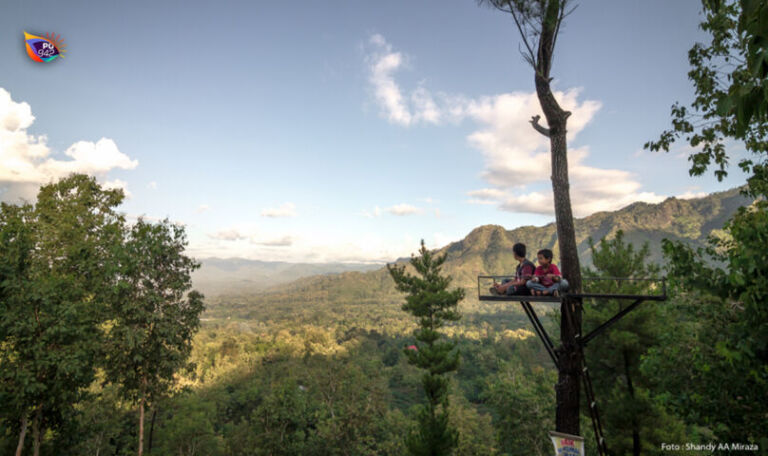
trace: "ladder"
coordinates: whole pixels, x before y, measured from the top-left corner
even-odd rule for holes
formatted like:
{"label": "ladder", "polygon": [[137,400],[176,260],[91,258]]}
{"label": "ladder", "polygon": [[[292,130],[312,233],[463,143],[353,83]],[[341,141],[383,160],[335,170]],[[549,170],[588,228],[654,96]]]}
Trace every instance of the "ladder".
{"label": "ladder", "polygon": [[581,361],[582,373],[582,378],[588,407],[593,426],[597,444],[598,454],[601,456],[607,456],[607,450],[597,406],[597,403],[593,389],[591,380],[582,351]]}

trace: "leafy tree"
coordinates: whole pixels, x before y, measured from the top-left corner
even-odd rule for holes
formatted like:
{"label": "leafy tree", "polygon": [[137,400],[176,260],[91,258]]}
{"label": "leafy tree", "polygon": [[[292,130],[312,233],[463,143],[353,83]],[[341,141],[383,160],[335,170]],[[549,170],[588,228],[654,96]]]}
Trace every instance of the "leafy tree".
{"label": "leafy tree", "polygon": [[151,453],[165,455],[196,456],[215,456],[223,454],[223,439],[215,433],[213,422],[216,417],[215,403],[199,400],[202,398],[183,395],[176,400],[171,409],[166,408],[161,419],[163,424],[158,433],[158,451],[151,451]]}
{"label": "leafy tree", "polygon": [[3,236],[11,249],[2,255],[11,262],[8,280],[3,280],[3,307],[0,333],[3,361],[0,368],[4,391],[13,395],[13,410],[17,413],[20,426],[17,455],[23,450],[28,421],[31,417],[34,455],[38,455],[46,429],[59,430],[72,414],[74,404],[83,397],[86,387],[93,381],[101,334],[100,325],[104,318],[107,298],[106,286],[113,247],[117,244],[124,221],[113,209],[123,200],[122,190],[103,190],[91,176],[74,175],[41,188],[33,210],[29,205],[16,208],[5,204],[2,209],[5,221],[3,229],[11,237]]}
{"label": "leafy tree", "polygon": [[749,192],[754,195],[768,195],[768,5],[758,0],[702,0],[705,19],[699,26],[711,36],[708,44],[697,43],[689,50],[688,59],[691,69],[688,74],[695,90],[695,99],[688,107],[676,102],[672,107],[672,129],[663,132],[658,140],[647,142],[644,147],[651,150],[668,150],[673,143],[682,138],[692,147],[700,150],[688,157],[692,164],[689,174],[697,176],[703,174],[712,164],[716,167],[715,174],[720,181],[727,175],[728,155],[725,142],[728,138],[740,141],[757,157],[740,159],[739,165],[745,172],[750,173]]}
{"label": "leafy tree", "polygon": [[[577,294],[581,292],[581,273],[569,189],[567,142],[566,138],[567,121],[572,113],[561,108],[555,97],[550,84],[552,80],[551,72],[555,47],[564,18],[573,11],[570,0],[477,0],[482,4],[489,5],[505,13],[511,14],[519,32],[524,46],[523,57],[534,69],[534,80],[537,96],[547,122],[548,128],[539,124],[540,116],[536,115],[530,120],[534,129],[550,140],[552,183],[558,242],[563,275],[569,281],[571,293]],[[557,387],[556,430],[578,435],[580,431],[579,406],[581,353],[575,338],[581,329],[581,304],[566,296],[562,301],[560,330],[562,346]],[[571,318],[565,318],[570,312]]]}
{"label": "leafy tree", "polygon": [[184,228],[166,220],[153,225],[140,219],[127,232],[123,245],[119,249],[115,266],[117,279],[114,285],[111,313],[105,340],[105,371],[108,380],[117,384],[123,397],[139,406],[138,454],[143,455],[145,408],[172,388],[175,373],[186,365],[192,346],[192,339],[200,323],[199,317],[204,308],[202,294],[191,290],[191,272],[200,265],[183,253],[187,243]]}
{"label": "leafy tree", "polygon": [[[30,387],[33,380],[34,373],[28,361],[22,357],[24,342],[29,338],[28,327],[22,327],[16,319],[26,304],[30,289],[31,256],[34,246],[31,223],[33,209],[30,205],[16,206],[3,203],[0,208],[0,403],[5,404],[0,411],[3,421],[7,428],[17,429],[18,437],[17,456],[21,455],[28,427],[28,400],[32,392]],[[17,422],[18,427],[10,425]]]}
{"label": "leafy tree", "polygon": [[451,278],[441,275],[441,267],[446,259],[446,255],[434,257],[422,240],[419,257],[411,257],[410,264],[419,275],[413,275],[405,271],[405,265],[386,265],[396,285],[397,290],[408,294],[402,308],[416,317],[419,326],[415,333],[415,337],[418,342],[417,349],[404,349],[409,363],[425,370],[422,379],[422,385],[427,397],[427,404],[418,411],[419,430],[407,436],[406,445],[412,455],[450,455],[458,442],[458,432],[449,425],[449,380],[445,374],[457,370],[459,363],[459,352],[454,350],[457,343],[443,340],[438,330],[448,322],[460,320],[460,315],[456,309],[459,301],[464,298],[464,290],[460,288],[448,291]]}
{"label": "leafy tree", "polygon": [[503,454],[518,455],[535,455],[542,456],[552,454],[552,444],[546,433],[554,423],[552,418],[555,406],[551,393],[551,386],[555,379],[555,372],[541,367],[524,368],[521,363],[516,360],[506,364],[503,370],[489,380],[487,395],[488,404],[495,413],[494,425],[496,436]]}
{"label": "leafy tree", "polygon": [[[590,342],[586,351],[589,356],[589,365],[610,450],[618,454],[629,454],[638,455],[658,449],[661,443],[683,438],[682,425],[654,400],[649,389],[649,381],[640,370],[641,360],[652,347],[658,346],[665,322],[661,315],[660,306],[650,300],[643,303],[626,315],[620,321]],[[603,238],[597,246],[590,240],[590,247],[594,269],[585,269],[585,276],[597,278],[620,277],[640,279],[658,277],[659,266],[647,263],[650,254],[647,242],[639,250],[625,241],[623,231],[618,231],[613,239]],[[657,293],[656,282],[596,280],[591,283],[590,292],[610,294],[628,294],[641,295]],[[589,332],[618,313],[628,302],[615,300],[600,301],[585,304],[584,330]]]}
{"label": "leafy tree", "polygon": [[[687,404],[693,409],[686,415],[696,417],[696,423],[711,426],[719,438],[748,438],[754,441],[761,437],[760,425],[765,421],[764,407],[750,405],[763,403],[768,393],[768,312],[764,304],[768,295],[768,256],[764,247],[768,233],[768,116],[768,4],[753,0],[704,0],[703,4],[706,17],[701,26],[711,37],[709,44],[696,44],[689,52],[690,71],[688,75],[694,86],[696,97],[690,106],[674,105],[672,109],[672,129],[662,133],[660,140],[647,143],[644,147],[654,150],[668,150],[672,143],[684,136],[688,144],[702,149],[691,155],[690,175],[701,175],[711,166],[715,166],[715,174],[720,180],[727,175],[728,155],[725,146],[726,139],[741,140],[754,157],[742,159],[738,164],[749,176],[746,194],[761,198],[750,206],[740,208],[727,224],[723,236],[710,238],[709,248],[696,250],[680,242],[664,241],[663,248],[670,262],[669,271],[678,291],[693,308],[685,309],[688,315],[706,316],[697,335],[682,330],[669,336],[690,336],[684,341],[694,343],[696,362],[691,369],[702,374],[702,381],[684,386],[688,396],[670,402]],[[733,407],[715,406],[708,398],[721,397],[726,394],[725,401]],[[668,350],[659,350],[671,359],[678,359]],[[701,334],[711,337],[704,341]],[[739,410],[734,415],[727,410]]]}
{"label": "leafy tree", "polygon": [[[664,249],[670,261],[669,274],[677,291],[687,304],[683,310],[696,330],[684,329],[670,334],[673,343],[694,347],[693,364],[684,361],[691,353],[676,353],[673,349],[659,350],[657,355],[688,365],[701,381],[679,385],[683,398],[675,402],[683,413],[693,418],[695,423],[711,428],[717,437],[725,441],[739,438],[759,442],[764,436],[765,411],[764,400],[768,395],[768,310],[765,305],[768,294],[768,256],[764,245],[768,237],[768,203],[760,200],[747,208],[742,208],[726,226],[726,236],[712,239],[709,249],[693,249],[683,243],[664,241]],[[656,364],[666,364],[665,359],[657,359]],[[659,382],[668,385],[671,380]]]}

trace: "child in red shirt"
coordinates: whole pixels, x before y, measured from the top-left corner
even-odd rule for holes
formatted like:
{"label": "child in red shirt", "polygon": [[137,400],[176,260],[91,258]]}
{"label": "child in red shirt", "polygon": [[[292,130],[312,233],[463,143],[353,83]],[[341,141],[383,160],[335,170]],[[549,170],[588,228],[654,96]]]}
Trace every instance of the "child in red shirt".
{"label": "child in red shirt", "polygon": [[551,295],[558,296],[559,292],[567,290],[568,285],[567,281],[561,277],[561,274],[557,266],[551,263],[553,256],[552,250],[547,249],[542,249],[537,254],[539,265],[536,269],[533,278],[526,283],[526,286],[531,289],[532,295],[541,296]]}

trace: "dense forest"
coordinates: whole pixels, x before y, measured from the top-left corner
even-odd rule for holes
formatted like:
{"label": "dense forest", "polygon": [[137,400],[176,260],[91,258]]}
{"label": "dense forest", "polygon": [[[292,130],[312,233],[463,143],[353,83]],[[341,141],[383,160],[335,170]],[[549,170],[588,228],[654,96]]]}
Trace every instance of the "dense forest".
{"label": "dense forest", "polygon": [[[36,207],[2,206],[3,274],[29,274],[29,280],[42,280],[40,258],[21,258],[20,242],[53,242],[61,248],[60,267],[43,271],[57,277],[56,292],[71,286],[73,296],[56,303],[43,285],[31,295],[4,282],[2,392],[5,404],[18,404],[3,408],[2,454],[14,454],[27,415],[30,438],[23,444],[32,450],[39,435],[39,454],[137,454],[140,407],[145,404],[144,446],[146,454],[216,455],[297,454],[405,454],[404,437],[414,425],[414,412],[423,401],[418,368],[408,363],[406,348],[414,343],[415,320],[400,309],[404,296],[395,289],[391,278],[379,271],[312,276],[277,290],[235,296],[219,295],[205,299],[207,310],[201,314],[200,296],[190,292],[189,272],[196,266],[183,256],[183,229],[165,224],[130,223],[104,216],[119,197],[116,191],[105,191],[83,175],[41,189]],[[634,434],[639,436],[644,453],[657,453],[661,442],[751,441],[762,444],[765,388],[753,361],[732,348],[742,341],[736,325],[743,324],[743,310],[731,299],[686,288],[672,280],[670,301],[644,304],[585,351],[601,406],[610,447],[617,455],[631,452]],[[479,302],[470,287],[459,306],[460,320],[446,325],[441,332],[456,343],[461,362],[450,378],[450,422],[458,432],[456,454],[548,454],[552,447],[545,432],[553,427],[555,370],[517,303]],[[607,234],[602,242],[587,240],[588,276],[652,277],[674,272],[675,257],[695,250],[667,241],[668,262],[654,262],[648,245],[633,245],[622,229]],[[511,242],[521,232],[485,227],[435,253],[446,255],[445,272],[471,267],[479,273],[500,264],[511,270]],[[635,211],[656,214],[672,203],[702,226],[736,210],[731,201],[750,201],[734,191],[692,201],[669,201],[656,206],[641,205],[597,217],[644,221]],[[141,321],[162,322],[143,311],[166,302],[163,313],[178,312],[157,335],[168,339],[153,347]],[[586,303],[585,331],[618,311],[618,303]],[[174,271],[166,285],[182,294],[149,295],[129,277],[157,281]],[[545,303],[535,305],[550,333],[557,336],[557,308]],[[99,273],[97,252],[119,256],[122,270]],[[25,330],[49,332],[39,353],[30,351]],[[142,372],[153,374],[151,394],[141,395]],[[71,199],[70,211],[46,212],[54,196],[59,207]],[[86,223],[88,214],[99,216],[88,231],[62,221]],[[39,315],[30,307],[39,305],[46,327],[25,326]],[[591,429],[585,414],[583,427],[589,453]],[[106,293],[85,279],[111,284]],[[43,357],[56,365],[23,364]],[[96,255],[88,272],[81,259]],[[22,237],[24,223],[30,224],[29,239]],[[92,331],[87,343],[76,337]],[[72,308],[72,300],[82,299],[82,307]],[[21,376],[22,365],[33,377]],[[716,232],[715,240],[732,233]]]}

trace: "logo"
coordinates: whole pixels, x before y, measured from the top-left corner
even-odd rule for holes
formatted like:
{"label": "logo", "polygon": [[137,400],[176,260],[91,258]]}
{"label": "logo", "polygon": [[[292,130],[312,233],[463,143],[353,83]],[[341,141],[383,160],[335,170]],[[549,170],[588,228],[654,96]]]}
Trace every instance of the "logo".
{"label": "logo", "polygon": [[34,61],[47,63],[53,61],[58,57],[62,57],[66,47],[60,35],[50,34],[46,33],[45,37],[33,35],[24,32],[27,55]]}

